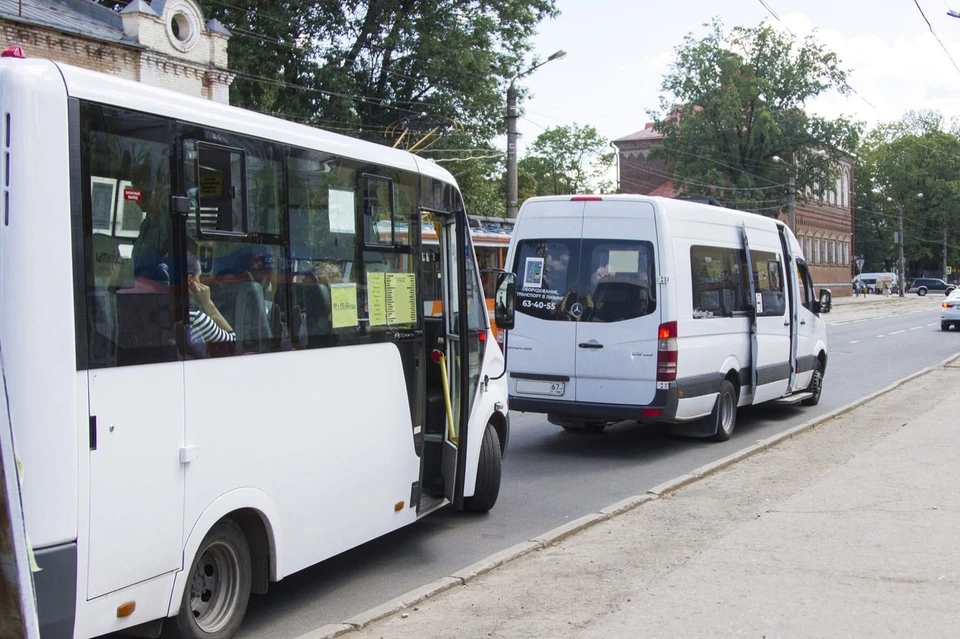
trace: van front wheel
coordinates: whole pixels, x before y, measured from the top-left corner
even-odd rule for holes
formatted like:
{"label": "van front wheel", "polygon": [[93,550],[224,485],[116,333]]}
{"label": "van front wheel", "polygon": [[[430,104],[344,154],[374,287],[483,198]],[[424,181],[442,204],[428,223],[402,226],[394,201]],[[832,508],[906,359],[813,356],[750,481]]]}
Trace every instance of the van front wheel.
{"label": "van front wheel", "polygon": [[802,404],[806,406],[815,406],[819,403],[821,396],[824,373],[822,364],[819,359],[814,370],[810,385],[807,390],[812,393],[811,397],[802,400]]}
{"label": "van front wheel", "polygon": [[728,380],[724,380],[716,403],[711,415],[707,418],[715,428],[715,433],[710,437],[714,441],[720,442],[729,440],[735,428],[737,412],[737,394],[734,385]]}

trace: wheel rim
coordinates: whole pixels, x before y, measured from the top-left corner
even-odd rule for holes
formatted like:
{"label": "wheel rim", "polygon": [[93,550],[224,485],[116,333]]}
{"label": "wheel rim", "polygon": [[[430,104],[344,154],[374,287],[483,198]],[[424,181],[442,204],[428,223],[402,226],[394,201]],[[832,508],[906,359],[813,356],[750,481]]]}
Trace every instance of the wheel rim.
{"label": "wheel rim", "polygon": [[237,608],[240,596],[240,564],[238,554],[232,546],[222,541],[215,541],[205,549],[196,562],[191,582],[190,597],[190,608],[195,622],[201,631],[212,634],[220,631],[229,623]]}
{"label": "wheel rim", "polygon": [[732,432],[735,406],[734,408],[734,399],[732,395],[726,392],[723,396],[720,408],[720,427],[727,433]]}

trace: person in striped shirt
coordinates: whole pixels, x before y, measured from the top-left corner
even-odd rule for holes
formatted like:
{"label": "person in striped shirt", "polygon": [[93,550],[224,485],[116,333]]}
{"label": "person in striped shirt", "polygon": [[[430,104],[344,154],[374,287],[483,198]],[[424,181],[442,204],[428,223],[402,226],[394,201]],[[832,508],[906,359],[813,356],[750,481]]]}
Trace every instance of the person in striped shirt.
{"label": "person in striped shirt", "polygon": [[235,332],[211,299],[209,287],[200,282],[201,266],[198,258],[195,254],[187,252],[187,279],[191,300],[189,312],[193,340],[201,340],[205,343],[224,342],[236,342]]}

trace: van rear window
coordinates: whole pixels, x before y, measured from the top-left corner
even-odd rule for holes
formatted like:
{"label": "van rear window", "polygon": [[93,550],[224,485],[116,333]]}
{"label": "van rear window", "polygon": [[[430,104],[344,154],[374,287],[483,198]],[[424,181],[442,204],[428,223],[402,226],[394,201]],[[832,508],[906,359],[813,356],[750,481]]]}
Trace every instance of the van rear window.
{"label": "van rear window", "polygon": [[517,308],[520,312],[540,319],[562,321],[616,322],[649,315],[656,310],[655,264],[653,243],[645,241],[607,239],[540,239],[519,241],[513,270],[518,274]]}

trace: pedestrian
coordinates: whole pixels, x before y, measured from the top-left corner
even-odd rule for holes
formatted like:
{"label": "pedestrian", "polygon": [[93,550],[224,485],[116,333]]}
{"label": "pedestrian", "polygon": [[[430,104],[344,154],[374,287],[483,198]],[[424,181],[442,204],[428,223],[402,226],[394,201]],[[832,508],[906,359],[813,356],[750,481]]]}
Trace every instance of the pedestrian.
{"label": "pedestrian", "polygon": [[860,281],[855,279],[853,282],[853,290],[854,296],[855,298],[860,296]]}
{"label": "pedestrian", "polygon": [[883,297],[888,298],[890,294],[890,282],[888,279],[884,279],[882,285]]}

